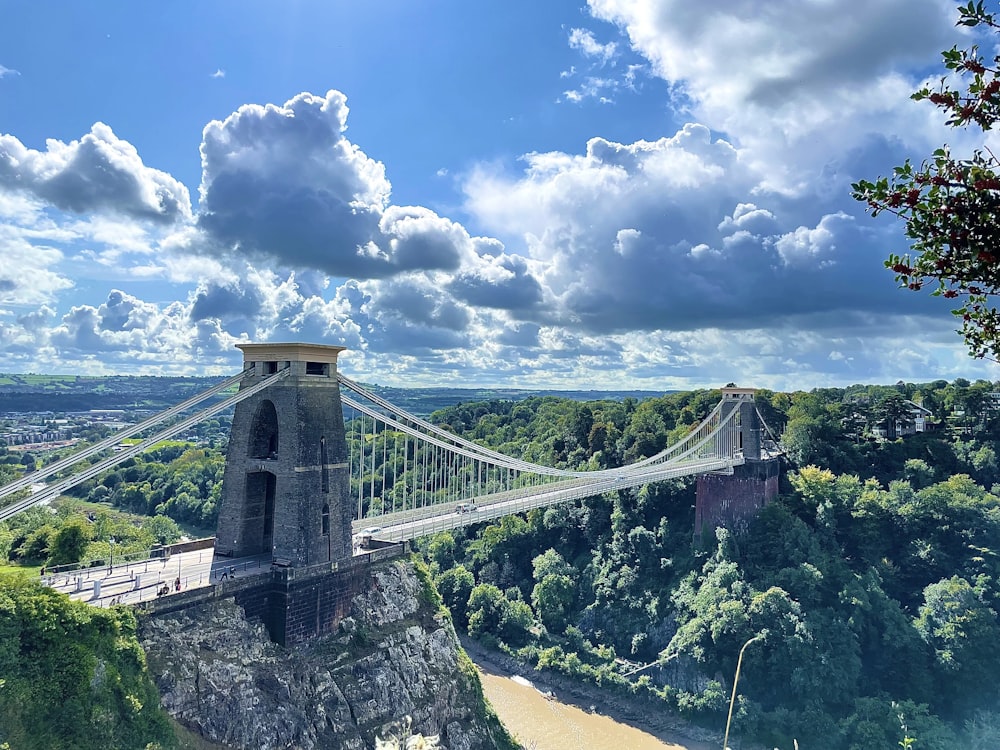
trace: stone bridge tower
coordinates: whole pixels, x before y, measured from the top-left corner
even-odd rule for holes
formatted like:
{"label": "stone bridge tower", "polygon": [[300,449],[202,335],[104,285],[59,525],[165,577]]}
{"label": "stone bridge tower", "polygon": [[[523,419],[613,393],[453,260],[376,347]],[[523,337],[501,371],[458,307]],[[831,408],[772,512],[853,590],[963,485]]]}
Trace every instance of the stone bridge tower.
{"label": "stone bridge tower", "polygon": [[745,463],[735,467],[732,475],[714,473],[698,475],[695,520],[695,537],[700,537],[703,532],[713,532],[716,527],[736,528],[747,523],[765,503],[777,496],[780,467],[780,459],[763,449],[763,424],[758,414],[754,400],[755,389],[749,388],[727,387],[722,389],[723,403],[722,420],[737,410],[738,440],[737,449],[742,451]]}
{"label": "stone bridge tower", "polygon": [[287,376],[237,404],[235,408],[224,476],[216,539],[216,554],[233,556],[268,555],[276,565],[299,568],[348,559],[352,556],[351,526],[352,510],[349,500],[349,474],[343,412],[337,375],[337,356],[345,347],[298,343],[238,344],[243,353],[246,376],[239,386],[244,389],[277,372],[287,370]]}

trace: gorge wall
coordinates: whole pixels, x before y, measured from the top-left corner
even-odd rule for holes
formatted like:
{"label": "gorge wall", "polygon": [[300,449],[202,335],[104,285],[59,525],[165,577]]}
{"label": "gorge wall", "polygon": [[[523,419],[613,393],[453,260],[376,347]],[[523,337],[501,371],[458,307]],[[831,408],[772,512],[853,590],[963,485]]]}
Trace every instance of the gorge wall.
{"label": "gorge wall", "polygon": [[404,557],[372,567],[370,585],[352,600],[350,611],[334,632],[287,648],[272,643],[264,623],[248,616],[233,598],[222,599],[142,620],[140,636],[163,706],[179,723],[206,740],[222,748],[374,750],[377,737],[398,736],[410,728],[426,736],[440,735],[440,746],[449,750],[501,750],[517,748],[485,702],[476,670],[459,645],[452,625],[426,573],[413,561]]}

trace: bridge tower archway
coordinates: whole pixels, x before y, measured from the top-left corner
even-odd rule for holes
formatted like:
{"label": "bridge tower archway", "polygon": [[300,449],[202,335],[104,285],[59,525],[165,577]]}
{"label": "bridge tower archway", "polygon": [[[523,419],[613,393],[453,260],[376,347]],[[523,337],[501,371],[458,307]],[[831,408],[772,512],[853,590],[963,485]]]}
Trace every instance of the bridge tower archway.
{"label": "bridge tower archway", "polygon": [[255,458],[266,458],[277,457],[279,431],[276,408],[271,400],[264,398],[258,403],[254,416],[249,438],[250,444],[248,448],[250,457]]}
{"label": "bridge tower archway", "polygon": [[295,568],[351,558],[351,533],[352,507],[349,501],[349,473],[342,404],[336,366],[338,354],[346,347],[310,344],[288,343],[284,344],[242,344],[245,377],[240,381],[240,390],[256,385],[265,377],[284,370],[287,375],[240,402],[235,407],[224,475],[216,538],[216,553],[230,556],[270,555],[272,561]]}

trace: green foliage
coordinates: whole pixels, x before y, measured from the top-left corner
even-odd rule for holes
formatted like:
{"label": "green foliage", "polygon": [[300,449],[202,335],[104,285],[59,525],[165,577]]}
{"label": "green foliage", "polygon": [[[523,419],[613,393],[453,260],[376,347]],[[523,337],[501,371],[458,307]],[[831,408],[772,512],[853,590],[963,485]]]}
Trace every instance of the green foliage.
{"label": "green foliage", "polygon": [[[1000,357],[1000,313],[990,299],[1000,291],[1000,265],[996,251],[1000,240],[1000,164],[991,149],[976,150],[965,159],[955,157],[947,145],[935,150],[918,168],[908,161],[894,170],[893,175],[872,181],[862,180],[852,186],[854,198],[865,203],[873,215],[888,212],[905,221],[906,235],[911,243],[911,254],[900,256],[893,252],[885,262],[902,286],[915,291],[931,286],[935,295],[959,301],[954,310],[971,353],[978,357]],[[963,128],[972,125],[989,132],[1000,118],[1000,56],[984,57],[975,44],[967,49],[952,48],[942,54],[946,75],[936,87],[924,86],[911,97],[918,101],[929,101],[946,114],[948,126]],[[1000,28],[993,14],[984,10],[984,2],[959,6],[959,26],[984,27],[994,33]]]}
{"label": "green foliage", "polygon": [[143,530],[152,536],[156,544],[166,545],[175,543],[181,538],[182,534],[181,529],[173,519],[161,515],[157,515],[142,521]]}
{"label": "green foliage", "polygon": [[445,531],[434,535],[427,544],[426,552],[433,569],[438,571],[445,570],[454,564],[454,558],[456,543],[452,532]]}
{"label": "green foliage", "polygon": [[555,632],[562,632],[566,627],[569,613],[576,596],[576,587],[569,575],[550,573],[544,576],[533,588],[531,596],[531,603],[545,627],[549,630]]}
{"label": "green foliage", "polygon": [[537,582],[541,582],[547,575],[567,576],[571,576],[574,571],[572,567],[566,561],[555,549],[550,548],[543,553],[532,560],[533,574],[533,579]]}
{"label": "green foliage", "polygon": [[[988,641],[1000,599],[1000,502],[987,488],[999,482],[1000,427],[991,383],[960,381],[855,387],[790,394],[759,393],[769,426],[788,425],[782,443],[796,459],[811,459],[785,475],[782,497],[765,507],[742,534],[724,532],[704,549],[692,545],[694,491],[689,481],[667,482],[557,506],[485,526],[428,545],[440,588],[452,612],[466,612],[469,633],[493,641],[542,667],[631,694],[644,695],[715,726],[728,708],[728,685],[742,644],[764,630],[768,635],[745,651],[734,727],[774,746],[846,748],[894,747],[909,736],[917,747],[949,748],[991,737],[996,696],[981,687],[987,670],[1000,668],[992,647],[958,647]],[[588,410],[546,399],[468,421],[482,442],[524,436],[517,448],[530,456],[597,466],[637,456],[686,431],[712,399],[704,392]],[[670,686],[655,669],[627,679],[617,669],[614,653],[630,655],[642,663],[658,657],[701,674],[701,688]],[[913,435],[911,400],[926,406],[939,430]],[[519,633],[510,630],[517,608],[523,613]],[[586,449],[579,439],[592,418]],[[529,625],[532,610],[545,628]],[[900,713],[905,714],[908,735],[900,729]]]}
{"label": "green foliage", "polygon": [[467,605],[475,582],[473,574],[461,565],[457,565],[435,576],[434,582],[445,604],[451,612],[453,620],[457,626],[464,627],[468,625]]}
{"label": "green foliage", "polygon": [[920,608],[915,625],[921,636],[933,649],[938,668],[936,672],[943,702],[953,712],[971,704],[990,705],[1000,694],[995,679],[995,670],[1000,658],[1000,622],[995,611],[984,602],[979,592],[965,579],[954,576],[930,585],[924,591],[924,603]]}
{"label": "green foliage", "polygon": [[[989,627],[1000,602],[1000,501],[988,488],[999,481],[1000,424],[990,382],[957,381],[819,390],[796,394],[758,393],[758,402],[770,427],[788,426],[782,442],[801,464],[782,481],[783,495],[760,512],[745,533],[724,533],[703,547],[692,544],[694,489],[692,480],[665,482],[564,504],[431,537],[422,546],[435,584],[458,627],[542,666],[632,695],[642,695],[716,726],[728,707],[729,684],[740,648],[753,635],[769,633],[745,651],[736,715],[738,730],[787,748],[795,736],[806,747],[894,747],[902,740],[899,712],[919,748],[986,745],[997,723],[991,712],[997,698],[978,688],[1000,658],[977,644],[993,637]],[[702,391],[640,401],[574,403],[550,397],[517,403],[464,404],[435,414],[436,420],[499,450],[571,468],[618,466],[683,435],[717,402],[718,392]],[[139,523],[105,511],[95,514],[85,556],[107,557],[114,536],[115,554],[168,539],[177,527],[163,512],[199,519],[218,497],[222,455],[170,445],[156,458],[129,461],[81,494],[159,514]],[[80,510],[69,503],[56,514],[38,508],[0,526],[0,550],[53,554],[60,531]],[[404,436],[387,431],[362,436],[374,456],[375,499],[370,474],[360,486],[369,508],[391,499],[405,473],[402,461],[378,463]],[[927,434],[909,435],[905,415],[888,415],[909,398],[930,408],[941,429]],[[626,678],[616,653],[644,664],[662,653],[669,667]],[[669,684],[674,663],[678,673],[694,675],[686,685]],[[877,435],[891,424],[903,428],[893,440]]]}
{"label": "green foliage", "polygon": [[435,587],[433,581],[432,574],[424,562],[418,556],[412,556],[411,560],[413,564],[416,575],[421,584],[421,590],[420,594],[421,598],[431,609],[436,611],[441,609],[444,605],[441,595]]}
{"label": "green foliage", "polygon": [[510,601],[501,590],[492,584],[479,584],[472,589],[467,605],[469,634],[474,637],[489,635],[515,645],[525,642],[532,619],[531,609],[524,601]]}
{"label": "green foliage", "polygon": [[0,741],[25,750],[56,748],[91,748],[132,750],[152,743],[169,748],[175,743],[165,715],[159,707],[159,697],[146,672],[144,655],[136,639],[136,622],[131,612],[125,609],[104,610],[76,602],[23,578],[0,575],[0,674],[4,675],[0,692]]}
{"label": "green foliage", "polygon": [[80,517],[68,519],[51,538],[48,561],[52,565],[61,565],[77,562],[81,560],[91,539],[92,531],[86,520]]}
{"label": "green foliage", "polygon": [[[125,462],[104,476],[88,490],[88,499],[94,502],[110,502],[117,507],[142,515],[163,515],[177,522],[208,530],[215,528],[225,462],[223,454],[218,450],[190,447],[188,443],[169,442]],[[170,533],[164,526],[154,531],[156,537]]]}

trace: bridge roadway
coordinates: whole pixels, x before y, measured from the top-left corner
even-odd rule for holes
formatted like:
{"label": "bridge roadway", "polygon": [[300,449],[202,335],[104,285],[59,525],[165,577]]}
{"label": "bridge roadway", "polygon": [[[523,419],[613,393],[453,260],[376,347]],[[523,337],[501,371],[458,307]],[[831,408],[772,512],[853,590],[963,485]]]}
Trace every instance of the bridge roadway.
{"label": "bridge roadway", "polygon": [[[645,467],[642,471],[630,471],[626,466],[618,476],[602,476],[598,478],[576,478],[513,490],[477,498],[468,498],[461,502],[436,504],[420,508],[352,521],[352,531],[356,540],[365,535],[381,541],[398,542],[559,503],[596,495],[613,490],[622,489],[694,474],[712,472],[732,474],[734,466],[745,464],[744,457],[740,454],[733,457],[714,457],[693,460],[675,464],[662,464]],[[477,510],[458,513],[459,505],[473,503]],[[368,529],[378,529],[369,533],[364,532]]]}

